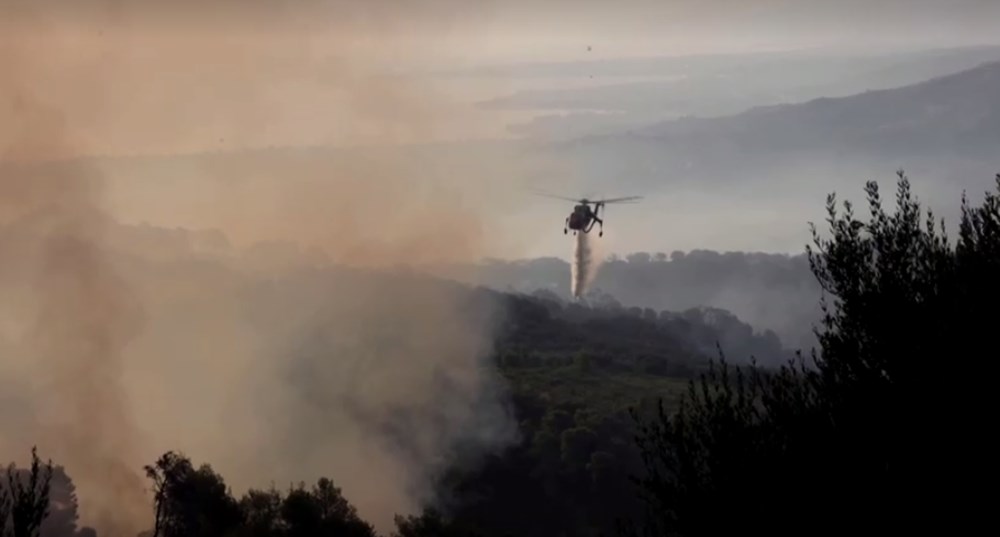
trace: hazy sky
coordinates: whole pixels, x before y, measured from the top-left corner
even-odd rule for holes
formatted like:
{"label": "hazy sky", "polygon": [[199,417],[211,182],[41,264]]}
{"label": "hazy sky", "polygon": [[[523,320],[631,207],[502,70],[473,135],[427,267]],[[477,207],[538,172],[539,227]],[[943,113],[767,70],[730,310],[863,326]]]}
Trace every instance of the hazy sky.
{"label": "hazy sky", "polygon": [[173,2],[102,0],[27,2],[23,0],[2,0],[5,23],[29,29],[43,19],[51,25],[75,27],[96,26],[108,35],[142,27],[147,34],[155,27],[168,34],[192,36],[204,32],[217,36],[282,35],[286,37],[319,39],[312,44],[322,48],[322,42],[363,46],[371,56],[378,48],[388,59],[413,60],[422,50],[437,57],[477,62],[540,59],[569,59],[583,57],[587,45],[593,46],[592,55],[669,54],[759,48],[814,46],[867,46],[873,43],[928,44],[994,41],[1000,32],[1000,1],[983,0],[624,0],[616,2],[605,0],[482,0],[475,2],[444,0],[366,2],[358,0],[304,0],[288,3],[222,0],[209,3],[182,0]]}
{"label": "hazy sky", "polygon": [[[875,50],[878,46],[927,47],[995,41],[1000,34],[1000,1],[990,0],[797,0],[625,0],[616,2],[588,0],[424,1],[301,0],[297,2],[233,1],[171,1],[54,0],[48,1],[0,0],[0,159],[34,159],[77,155],[168,154],[278,145],[322,144],[341,145],[443,140],[499,136],[509,118],[484,114],[433,81],[384,77],[384,70],[424,65],[459,67],[486,63],[566,60],[635,55],[645,56],[810,47]],[[520,202],[497,208],[522,226],[512,236],[526,236],[537,224],[523,215]],[[471,180],[488,176],[513,181],[505,166],[462,171]],[[496,96],[517,90],[516,81],[490,79],[484,86]],[[630,228],[629,213],[615,213],[609,235]],[[552,206],[551,224],[559,240],[564,207]]]}
{"label": "hazy sky", "polygon": [[[481,116],[435,87],[409,85],[399,80],[373,82],[373,72],[416,65],[458,66],[487,63],[737,51],[824,46],[870,48],[875,45],[933,46],[987,41],[1000,33],[1000,2],[983,0],[885,0],[881,1],[755,0],[499,1],[304,0],[292,3],[218,1],[213,3],[95,0],[34,2],[1,0],[0,9],[0,55],[9,80],[0,107],[27,96],[47,102],[80,140],[76,151],[102,154],[180,152],[246,145],[318,143],[358,143],[496,136],[504,125]],[[0,128],[0,146],[9,133],[17,121]],[[497,95],[511,90],[503,80],[494,82]],[[411,121],[414,111],[419,109],[420,121]]]}
{"label": "hazy sky", "polygon": [[[136,253],[156,249],[155,241],[130,242],[109,232],[104,211],[125,222],[218,227],[239,243],[283,238],[321,248],[333,261],[375,266],[569,253],[571,240],[561,229],[571,204],[529,198],[527,183],[572,196],[580,176],[571,163],[448,146],[433,154],[338,151],[331,157],[271,158],[258,152],[225,159],[100,160],[93,159],[0,168],[0,246],[7,262],[0,274],[0,345],[13,360],[0,361],[0,384],[24,391],[27,411],[5,405],[0,410],[35,428],[78,484],[87,521],[105,528],[145,524],[149,513],[138,469],[164,450],[176,448],[219,466],[234,483],[247,485],[331,471],[365,515],[389,525],[392,514],[411,509],[439,454],[471,430],[492,446],[507,420],[481,414],[472,404],[491,382],[472,358],[492,340],[492,324],[450,298],[395,285],[345,283],[297,290],[316,303],[262,292],[262,299],[247,303],[243,279],[229,272],[148,270]],[[304,0],[281,2],[258,0],[0,0],[0,160],[50,160],[69,156],[196,153],[275,145],[374,145],[490,137],[505,126],[429,80],[386,76],[385,69],[758,50],[809,47],[943,46],[983,42],[1000,35],[1000,1],[556,0]],[[613,206],[597,254],[696,248],[781,249],[805,241],[806,219],[822,219],[822,196],[837,176],[815,172],[810,162],[784,186],[772,177],[768,186],[663,188],[665,193],[618,189],[612,176],[600,196],[648,195],[641,205]],[[364,368],[314,353],[321,363],[301,374],[333,398],[312,409],[273,358],[299,346],[301,335],[324,334],[336,326]],[[401,408],[449,418],[446,431],[418,426],[418,465],[372,443],[372,432],[343,409],[394,417]],[[441,393],[438,371],[454,375],[455,394]],[[331,426],[317,428],[307,419],[288,427],[288,416],[312,416]],[[516,89],[510,81],[489,82],[496,95]],[[386,326],[403,334],[383,345]],[[344,392],[330,392],[328,378],[345,384]],[[289,428],[285,437],[273,435],[275,422]],[[493,424],[483,432],[468,423]]]}

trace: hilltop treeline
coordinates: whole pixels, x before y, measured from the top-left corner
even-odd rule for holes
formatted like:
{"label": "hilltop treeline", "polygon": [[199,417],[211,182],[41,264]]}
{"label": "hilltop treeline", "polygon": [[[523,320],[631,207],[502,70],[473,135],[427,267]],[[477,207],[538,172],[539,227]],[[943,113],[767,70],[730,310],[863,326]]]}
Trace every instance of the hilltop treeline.
{"label": "hilltop treeline", "polygon": [[[439,478],[435,508],[397,519],[393,534],[401,537],[440,536],[663,535],[693,536],[748,532],[775,535],[831,535],[862,530],[904,532],[913,529],[959,531],[977,521],[986,501],[965,483],[982,474],[988,442],[986,390],[988,359],[1000,288],[1000,182],[978,207],[963,201],[961,225],[954,242],[911,195],[906,177],[900,174],[894,212],[885,211],[877,185],[868,183],[869,218],[860,219],[850,204],[828,199],[828,235],[817,232],[805,256],[823,296],[818,348],[777,365],[732,365],[732,350],[712,362],[690,334],[705,326],[682,316],[568,305],[550,297],[506,296],[509,314],[498,341],[497,366],[507,380],[522,440],[474,467],[454,466]],[[199,466],[180,454],[168,453],[145,469],[154,490],[155,537],[206,536],[375,535],[336,486],[336,475],[284,489],[255,490],[235,498],[210,466]],[[16,488],[16,476],[5,483],[0,523],[10,536],[30,535],[15,528],[13,512],[38,504],[49,493],[50,485]],[[760,336],[738,352],[782,351]],[[69,535],[43,530],[43,536]]]}
{"label": "hilltop treeline", "polygon": [[[655,310],[683,311],[694,308],[707,307],[727,310],[755,327],[773,330],[788,347],[806,349],[817,344],[812,329],[822,319],[818,304],[821,289],[811,273],[807,256],[744,252],[719,252],[708,250],[696,250],[688,252],[657,253],[637,252],[623,257],[611,256],[601,263],[588,300],[607,305],[622,303]],[[451,266],[440,268],[443,273],[462,281],[498,289],[526,292],[543,290],[552,296],[571,297],[567,275],[571,269],[566,261],[554,258],[540,258],[519,261],[489,260],[478,265]]]}

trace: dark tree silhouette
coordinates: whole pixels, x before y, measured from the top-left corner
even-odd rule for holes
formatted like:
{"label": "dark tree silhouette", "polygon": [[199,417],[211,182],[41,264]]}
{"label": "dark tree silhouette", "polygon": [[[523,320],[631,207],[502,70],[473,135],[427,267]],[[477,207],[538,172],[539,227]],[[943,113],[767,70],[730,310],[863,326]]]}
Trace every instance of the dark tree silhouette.
{"label": "dark tree silhouette", "polygon": [[240,500],[240,506],[244,514],[244,526],[239,535],[243,537],[271,537],[277,535],[282,531],[281,514],[283,499],[280,493],[273,488],[265,491],[259,490],[251,490]]}
{"label": "dark tree silhouette", "polygon": [[12,462],[6,469],[6,487],[0,486],[0,531],[5,537],[38,537],[43,522],[49,514],[50,506],[49,500],[53,470],[51,461],[43,464],[37,454],[37,449],[33,447],[31,453],[32,459],[28,472],[20,472]]}
{"label": "dark tree silhouette", "polygon": [[643,532],[652,535],[717,535],[734,531],[789,535],[855,532],[940,528],[972,523],[968,507],[975,504],[960,480],[973,476],[984,458],[972,456],[989,444],[984,435],[986,386],[981,369],[993,364],[981,363],[967,373],[946,364],[949,359],[974,357],[995,347],[990,329],[999,325],[995,307],[1000,303],[1000,175],[996,193],[988,193],[981,207],[970,208],[963,195],[961,228],[954,248],[930,213],[924,216],[904,174],[899,172],[895,215],[884,212],[876,183],[867,183],[870,221],[858,221],[849,202],[839,214],[833,194],[828,199],[830,239],[821,239],[813,227],[814,246],[807,249],[812,270],[824,292],[822,327],[817,330],[820,348],[809,365],[802,359],[772,373],[753,367],[731,369],[724,361],[692,385],[679,413],[662,412],[654,420],[642,420],[638,441],[648,471],[638,480],[650,511]]}
{"label": "dark tree silhouette", "polygon": [[191,461],[182,455],[168,451],[152,465],[146,467],[146,473],[153,483],[154,503],[154,537],[196,536],[247,537],[317,537],[322,536],[375,537],[374,528],[359,517],[356,510],[343,496],[340,489],[329,479],[321,477],[311,489],[302,484],[291,488],[285,496],[273,488],[269,490],[250,490],[238,501],[232,497],[222,478],[207,465],[195,469]]}
{"label": "dark tree silhouette", "polygon": [[358,516],[355,508],[342,496],[341,492],[330,479],[322,478],[310,490],[305,488],[304,483],[290,490],[283,502],[280,512],[287,537],[335,536],[355,537],[374,537],[374,528]]}
{"label": "dark tree silhouette", "polygon": [[86,528],[78,529],[77,525],[79,516],[75,485],[62,466],[54,466],[50,490],[50,512],[41,525],[40,532],[40,537],[71,537],[80,535]]}
{"label": "dark tree silhouette", "polygon": [[196,470],[188,458],[169,451],[159,458],[154,465],[145,467],[147,475],[153,482],[154,504],[154,537],[211,537],[223,535],[236,530],[242,526],[243,518],[239,505],[230,495],[222,478],[206,464]]}
{"label": "dark tree silhouette", "polygon": [[420,514],[404,517],[400,516],[394,517],[397,529],[391,537],[481,537],[478,532],[460,528],[451,521],[447,520],[437,509],[429,508]]}
{"label": "dark tree silhouette", "polygon": [[11,507],[11,501],[10,492],[0,482],[0,536],[6,537],[8,534],[8,525],[10,521]]}

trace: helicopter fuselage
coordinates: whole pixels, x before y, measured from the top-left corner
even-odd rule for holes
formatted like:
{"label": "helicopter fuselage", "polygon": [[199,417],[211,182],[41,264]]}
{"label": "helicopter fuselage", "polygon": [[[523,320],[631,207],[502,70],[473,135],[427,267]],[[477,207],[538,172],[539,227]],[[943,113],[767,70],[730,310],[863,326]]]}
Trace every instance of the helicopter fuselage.
{"label": "helicopter fuselage", "polygon": [[592,210],[589,204],[580,204],[575,206],[573,211],[569,216],[567,220],[567,227],[572,230],[587,233],[593,226],[594,221],[598,219],[594,210]]}
{"label": "helicopter fuselage", "polygon": [[[641,198],[637,196],[623,197],[610,199],[590,200],[586,198],[576,200],[559,196],[553,197],[575,202],[574,209],[565,220],[564,234],[568,234],[571,229],[574,235],[581,233],[588,234],[596,224],[600,226],[599,236],[603,236],[603,226],[604,222],[600,215],[601,211],[607,203],[617,203],[630,202]],[[551,195],[545,194],[541,194],[551,197]]]}

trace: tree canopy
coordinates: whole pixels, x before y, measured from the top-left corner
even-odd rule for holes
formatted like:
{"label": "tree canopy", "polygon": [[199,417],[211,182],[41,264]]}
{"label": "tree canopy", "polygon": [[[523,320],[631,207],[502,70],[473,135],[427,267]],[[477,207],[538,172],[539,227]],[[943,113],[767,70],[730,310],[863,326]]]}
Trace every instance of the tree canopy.
{"label": "tree canopy", "polygon": [[801,358],[775,371],[730,366],[723,361],[691,385],[678,413],[661,412],[655,419],[643,421],[638,439],[647,471],[639,480],[650,512],[642,529],[651,534],[695,536],[758,530],[772,535],[837,534],[862,528],[873,531],[956,526],[970,522],[962,513],[977,502],[958,484],[976,473],[983,459],[971,455],[985,445],[985,393],[982,355],[990,352],[1000,290],[1000,182],[979,207],[971,207],[963,195],[961,224],[956,244],[950,244],[943,226],[913,198],[907,177],[900,171],[894,213],[885,212],[876,182],[866,184],[870,217],[867,222],[858,219],[848,201],[839,212],[834,195],[827,198],[829,238],[822,238],[813,227],[814,244],[807,249],[811,267],[824,292],[822,326],[817,329],[820,345],[809,361]]}

